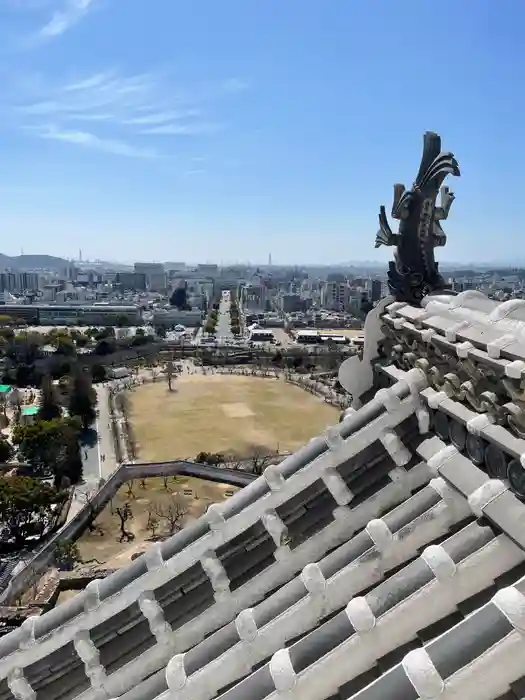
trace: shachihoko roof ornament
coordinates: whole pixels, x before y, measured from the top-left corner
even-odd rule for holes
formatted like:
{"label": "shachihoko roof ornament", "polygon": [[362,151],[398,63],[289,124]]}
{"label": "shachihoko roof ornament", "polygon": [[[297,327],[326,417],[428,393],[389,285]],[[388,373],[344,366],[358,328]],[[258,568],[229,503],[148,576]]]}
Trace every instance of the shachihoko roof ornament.
{"label": "shachihoko roof ornament", "polygon": [[[426,294],[441,290],[446,286],[434,258],[434,247],[446,245],[446,236],[439,222],[447,219],[455,195],[446,186],[442,186],[447,175],[459,176],[460,172],[455,156],[449,152],[441,152],[441,139],[438,134],[427,131],[424,135],[424,147],[418,174],[412,188],[408,191],[403,184],[394,184],[394,200],[391,217],[400,221],[398,233],[393,233],[388,222],[384,205],[380,207],[379,221],[380,229],[376,236],[375,247],[385,246],[396,246],[395,261],[389,264],[388,281],[390,290],[397,300],[418,305]],[[435,201],[440,193],[440,207]]]}

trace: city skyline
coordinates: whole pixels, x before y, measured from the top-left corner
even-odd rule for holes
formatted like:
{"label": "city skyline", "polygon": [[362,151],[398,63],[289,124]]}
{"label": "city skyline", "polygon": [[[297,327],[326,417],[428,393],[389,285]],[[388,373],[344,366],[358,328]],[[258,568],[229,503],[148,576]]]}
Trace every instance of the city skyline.
{"label": "city skyline", "polygon": [[[267,260],[269,249],[275,264],[340,264],[339,259],[386,265],[392,251],[373,249],[379,205],[390,205],[394,181],[409,186],[419,159],[423,132],[432,128],[443,136],[443,147],[456,153],[463,176],[451,184],[458,198],[446,227],[447,251],[437,251],[440,262],[509,264],[525,259],[520,209],[508,203],[519,202],[524,151],[519,120],[525,98],[516,87],[525,55],[519,36],[525,8],[509,0],[454,3],[446,0],[439,8],[412,0],[321,4],[313,0],[286,3],[257,0],[200,0],[187,6],[163,0],[122,4],[112,0],[7,0],[0,7],[0,72],[4,88],[1,99],[0,144],[5,161],[0,180],[2,254],[26,252],[74,257],[80,246],[89,257],[107,260]],[[512,251],[501,243],[503,235],[514,243]]]}

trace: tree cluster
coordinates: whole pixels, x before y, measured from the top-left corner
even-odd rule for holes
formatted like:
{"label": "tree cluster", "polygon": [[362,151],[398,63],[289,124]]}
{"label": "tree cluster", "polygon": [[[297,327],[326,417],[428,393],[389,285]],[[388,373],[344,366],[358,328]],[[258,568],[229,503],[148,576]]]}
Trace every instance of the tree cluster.
{"label": "tree cluster", "polygon": [[230,296],[230,320],[231,332],[235,335],[240,334],[241,330],[239,309],[236,300]]}
{"label": "tree cluster", "polygon": [[185,283],[181,286],[178,286],[173,292],[170,298],[170,305],[180,310],[188,310],[189,306],[187,302],[187,283]]}
{"label": "tree cluster", "polygon": [[[116,339],[114,327],[102,328],[86,328],[83,332],[77,329],[55,328],[46,333],[23,330],[16,332],[12,328],[0,322],[0,358],[5,358],[7,362],[2,375],[2,382],[22,387],[39,386],[44,375],[49,373],[55,380],[70,373],[72,368],[83,356],[78,351],[90,351],[92,355],[103,357],[118,351],[141,346],[155,341],[153,335],[146,335],[142,329],[138,329],[135,336]],[[119,328],[128,324],[126,316],[116,318],[116,324]],[[38,366],[37,361],[42,361],[47,360],[46,370],[42,371]]]}
{"label": "tree cluster", "polygon": [[211,334],[215,334],[218,320],[218,312],[216,309],[212,308],[207,317],[204,329],[205,332]]}
{"label": "tree cluster", "polygon": [[66,497],[65,493],[58,491],[50,485],[29,477],[16,476],[14,477],[0,477],[0,541],[4,549],[20,549],[27,545],[29,537],[40,537],[54,527],[61,507]]}
{"label": "tree cluster", "polygon": [[195,462],[200,464],[204,464],[212,466],[218,466],[225,463],[227,459],[223,454],[217,453],[199,452],[195,458]]}
{"label": "tree cluster", "polygon": [[31,424],[15,426],[12,435],[13,444],[18,448],[18,461],[28,464],[33,476],[43,478],[53,478],[55,487],[59,488],[68,483],[74,484],[80,482],[82,475],[82,462],[79,443],[80,425],[78,420],[74,418],[56,418],[52,420],[38,420]]}
{"label": "tree cluster", "polygon": [[[27,425],[17,424],[12,433],[13,444],[18,447],[18,460],[30,466],[33,476],[44,477],[53,477],[55,485],[59,487],[66,482],[76,484],[82,479],[82,463],[79,441],[81,434],[91,426],[97,414],[95,409],[97,397],[88,374],[78,371],[70,377],[61,379],[56,387],[48,375],[42,379],[40,403],[37,420]],[[67,409],[67,418],[63,409]]]}

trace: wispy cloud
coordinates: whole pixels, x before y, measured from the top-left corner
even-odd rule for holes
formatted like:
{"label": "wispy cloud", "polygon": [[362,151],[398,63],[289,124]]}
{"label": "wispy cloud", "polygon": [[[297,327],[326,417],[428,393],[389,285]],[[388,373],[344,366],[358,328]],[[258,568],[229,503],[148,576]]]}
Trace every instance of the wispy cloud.
{"label": "wispy cloud", "polygon": [[147,135],[168,136],[187,136],[213,134],[221,130],[222,125],[218,123],[175,123],[171,123],[161,124],[157,126],[142,130],[140,133]]}
{"label": "wispy cloud", "polygon": [[63,0],[62,6],[54,11],[49,21],[44,24],[39,31],[39,35],[43,38],[50,38],[57,37],[63,34],[83,19],[91,8],[94,6],[94,0]]}
{"label": "wispy cloud", "polygon": [[102,138],[92,133],[84,131],[66,131],[54,126],[48,126],[48,127],[40,129],[38,134],[41,138],[56,140],[90,149],[121,156],[136,158],[145,158],[149,159],[158,157],[157,153],[154,149],[138,147],[122,141],[106,138]]}
{"label": "wispy cloud", "polygon": [[[0,94],[0,120],[10,118],[12,125],[42,138],[50,138],[123,156],[154,157],[155,151],[148,146],[154,138],[173,139],[210,137],[222,129],[226,120],[222,105],[223,99],[227,102],[233,94],[247,88],[240,81],[232,80],[188,91],[175,83],[169,76],[156,73],[143,73],[125,76],[116,70],[108,70],[55,83],[39,78],[14,81],[11,91],[6,90],[9,100],[7,105]],[[163,143],[163,153],[168,145]]]}

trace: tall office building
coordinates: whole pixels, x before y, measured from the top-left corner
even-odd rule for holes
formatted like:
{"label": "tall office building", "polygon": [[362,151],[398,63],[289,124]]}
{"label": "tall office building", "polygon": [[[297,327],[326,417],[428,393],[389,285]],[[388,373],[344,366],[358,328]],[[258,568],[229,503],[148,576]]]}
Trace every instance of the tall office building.
{"label": "tall office building", "polygon": [[381,280],[373,279],[371,282],[371,293],[370,297],[372,302],[380,301],[382,294],[382,284]]}

